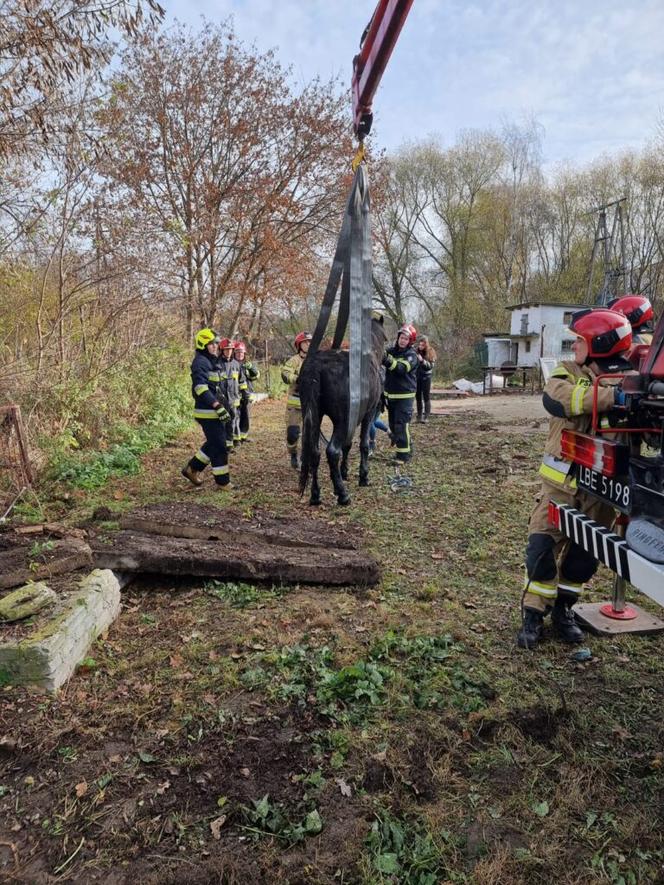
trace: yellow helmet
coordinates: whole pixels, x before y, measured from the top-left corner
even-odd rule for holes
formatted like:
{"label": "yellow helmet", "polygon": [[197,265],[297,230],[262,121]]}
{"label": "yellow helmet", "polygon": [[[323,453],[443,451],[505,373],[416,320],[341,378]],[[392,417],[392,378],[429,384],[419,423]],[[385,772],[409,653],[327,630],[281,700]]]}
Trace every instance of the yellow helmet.
{"label": "yellow helmet", "polygon": [[209,328],[203,328],[195,335],[195,345],[198,350],[204,351],[209,344],[214,343],[218,343],[219,339],[214,331]]}

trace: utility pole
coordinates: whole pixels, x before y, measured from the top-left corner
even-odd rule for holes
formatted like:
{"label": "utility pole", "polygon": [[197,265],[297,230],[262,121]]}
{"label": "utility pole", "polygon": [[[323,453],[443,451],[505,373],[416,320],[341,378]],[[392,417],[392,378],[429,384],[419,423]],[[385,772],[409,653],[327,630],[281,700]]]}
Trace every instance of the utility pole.
{"label": "utility pole", "polygon": [[[586,302],[605,307],[613,298],[628,291],[628,287],[623,219],[623,204],[627,198],[623,197],[619,199],[597,207],[587,214],[599,213],[595,231],[595,235],[591,258]],[[598,294],[593,298],[593,283],[596,261],[600,245],[602,243],[603,279]],[[607,210],[614,209],[610,235],[607,223]],[[622,276],[622,287],[618,287],[618,281]]]}

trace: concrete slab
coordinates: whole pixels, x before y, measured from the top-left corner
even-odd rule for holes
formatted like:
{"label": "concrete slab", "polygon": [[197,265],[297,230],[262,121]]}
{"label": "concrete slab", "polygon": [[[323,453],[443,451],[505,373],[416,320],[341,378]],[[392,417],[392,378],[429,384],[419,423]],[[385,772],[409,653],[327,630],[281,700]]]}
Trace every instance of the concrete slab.
{"label": "concrete slab", "polygon": [[108,569],[96,569],[81,580],[78,589],[61,596],[46,621],[40,620],[33,633],[13,641],[0,642],[0,683],[26,685],[50,692],[56,692],[72,674],[77,666],[85,657],[92,642],[114,622],[120,611],[120,589],[125,580]]}

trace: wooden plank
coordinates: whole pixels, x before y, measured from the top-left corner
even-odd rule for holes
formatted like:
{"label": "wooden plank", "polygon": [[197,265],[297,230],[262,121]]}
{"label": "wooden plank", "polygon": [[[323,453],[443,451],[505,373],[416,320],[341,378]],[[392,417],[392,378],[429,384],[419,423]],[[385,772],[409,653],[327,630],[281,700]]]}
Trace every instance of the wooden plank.
{"label": "wooden plank", "polygon": [[270,544],[285,547],[334,547],[338,549],[353,550],[358,548],[357,541],[349,534],[318,519],[291,517],[278,518],[266,516],[258,512],[249,517],[231,509],[221,509],[199,504],[178,502],[176,506],[166,503],[158,503],[135,509],[119,518],[122,529],[140,533],[192,539],[230,541],[234,543],[252,545],[256,543]]}
{"label": "wooden plank", "polygon": [[342,585],[348,584],[373,585],[380,579],[378,563],[371,557],[352,550],[335,550],[328,547],[289,547],[262,543],[255,537],[247,547],[229,539],[223,542],[142,534],[129,531],[120,531],[91,542],[93,561],[96,567],[122,571],[221,578],[226,579],[295,583]]}

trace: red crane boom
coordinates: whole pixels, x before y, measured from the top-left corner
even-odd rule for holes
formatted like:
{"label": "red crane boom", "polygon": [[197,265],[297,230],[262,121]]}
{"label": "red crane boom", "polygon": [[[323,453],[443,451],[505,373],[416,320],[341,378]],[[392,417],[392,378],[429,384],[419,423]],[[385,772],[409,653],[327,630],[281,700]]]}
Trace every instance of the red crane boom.
{"label": "red crane boom", "polygon": [[354,132],[361,141],[369,133],[372,122],[372,101],[383,73],[414,0],[379,0],[372,17],[362,37],[359,54],[353,60],[352,93]]}

